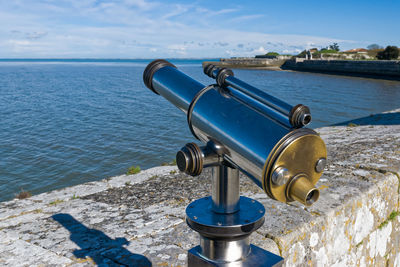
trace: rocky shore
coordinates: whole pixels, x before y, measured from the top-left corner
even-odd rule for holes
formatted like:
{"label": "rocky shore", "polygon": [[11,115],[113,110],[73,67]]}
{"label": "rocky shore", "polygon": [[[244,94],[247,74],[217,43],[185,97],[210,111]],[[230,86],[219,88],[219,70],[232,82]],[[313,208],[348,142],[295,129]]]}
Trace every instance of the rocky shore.
{"label": "rocky shore", "polygon": [[[124,175],[41,194],[22,200],[17,199],[0,203],[0,266],[147,266],[186,266],[186,251],[199,243],[198,236],[185,224],[185,208],[191,201],[210,194],[210,176],[207,170],[199,177],[190,177],[179,172],[174,165],[149,169],[134,175]],[[250,238],[254,244],[284,257],[286,266],[400,266],[400,217],[399,212],[400,196],[399,192],[400,166],[400,109],[316,130],[326,142],[328,150],[328,165],[317,186],[321,192],[320,200],[309,209],[295,203],[288,205],[270,199],[246,177],[241,177],[241,194],[259,200],[266,208],[266,223]]]}

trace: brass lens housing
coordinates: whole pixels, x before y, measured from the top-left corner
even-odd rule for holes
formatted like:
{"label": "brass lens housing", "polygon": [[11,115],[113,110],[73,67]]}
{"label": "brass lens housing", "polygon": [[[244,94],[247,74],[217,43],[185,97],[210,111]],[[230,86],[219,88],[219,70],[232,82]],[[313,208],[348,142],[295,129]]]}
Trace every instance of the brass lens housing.
{"label": "brass lens housing", "polygon": [[[325,144],[316,132],[310,129],[301,128],[290,132],[280,140],[271,152],[264,166],[263,185],[264,191],[272,198],[282,202],[290,202],[296,200],[308,206],[314,203],[319,198],[319,191],[315,186],[323,172],[317,172],[315,167],[317,162],[322,158],[326,159],[327,153]],[[278,185],[272,182],[272,174],[275,169],[281,167],[287,168],[291,177],[288,182],[282,185]]]}

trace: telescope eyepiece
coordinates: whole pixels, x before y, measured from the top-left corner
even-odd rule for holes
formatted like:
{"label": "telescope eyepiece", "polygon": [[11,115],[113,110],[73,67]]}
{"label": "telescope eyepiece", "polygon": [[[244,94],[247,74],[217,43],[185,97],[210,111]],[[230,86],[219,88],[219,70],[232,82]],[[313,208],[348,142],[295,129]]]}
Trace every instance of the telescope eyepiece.
{"label": "telescope eyepiece", "polygon": [[153,77],[154,74],[160,69],[166,66],[168,66],[176,68],[176,66],[169,62],[165,60],[161,59],[157,59],[148,64],[148,65],[144,71],[143,75],[143,79],[144,83],[146,86],[147,87],[154,92],[154,93],[159,94],[154,88],[152,83]]}
{"label": "telescope eyepiece", "polygon": [[181,171],[192,176],[195,176],[200,175],[203,169],[203,161],[202,152],[200,148],[194,143],[188,143],[179,151],[177,152],[176,156],[176,160],[178,168]]}
{"label": "telescope eyepiece", "polygon": [[211,78],[217,78],[213,76],[214,71],[218,69],[219,68],[212,64],[208,64],[203,68],[204,74],[205,74]]}
{"label": "telescope eyepiece", "polygon": [[301,203],[306,206],[310,206],[319,199],[319,190],[316,188],[314,186],[305,175],[298,175],[292,179],[287,187],[286,194],[287,194],[287,198],[291,200],[295,200]]}
{"label": "telescope eyepiece", "polygon": [[226,78],[230,76],[234,76],[234,74],[232,70],[227,68],[220,68],[212,64],[208,64],[203,68],[204,74],[205,74],[211,78],[216,79],[217,84],[221,87],[227,87],[227,85],[225,81]]}
{"label": "telescope eyepiece", "polygon": [[290,121],[294,128],[300,128],[309,124],[310,123],[312,118],[311,115],[309,107],[300,104],[293,107],[290,113]]}
{"label": "telescope eyepiece", "polygon": [[223,69],[220,69],[216,78],[217,84],[221,87],[227,87],[226,82],[225,84],[225,79],[230,76],[234,76],[234,74],[232,70],[225,68],[221,68]]}
{"label": "telescope eyepiece", "polygon": [[220,159],[217,153],[213,149],[215,148],[209,145],[200,147],[194,143],[188,143],[178,151],[176,155],[176,159],[177,165],[179,170],[187,174],[192,176],[196,176],[200,175],[204,167],[215,166],[220,164]]}

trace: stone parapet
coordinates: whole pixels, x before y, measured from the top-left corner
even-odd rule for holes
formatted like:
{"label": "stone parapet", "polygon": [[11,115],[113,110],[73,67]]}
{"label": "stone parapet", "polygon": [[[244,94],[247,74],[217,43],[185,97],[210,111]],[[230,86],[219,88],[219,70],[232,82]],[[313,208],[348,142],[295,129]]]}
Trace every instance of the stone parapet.
{"label": "stone parapet", "polygon": [[[186,266],[186,254],[188,249],[198,244],[198,236],[185,224],[185,208],[191,201],[210,194],[210,174],[207,170],[199,177],[190,177],[179,172],[175,166],[155,167],[135,175],[124,175],[41,194],[22,200],[14,200],[0,203],[0,266],[71,266],[118,265],[145,266],[151,263],[155,266]],[[270,199],[246,177],[241,177],[241,194],[253,198],[263,203],[266,209],[266,220],[264,225],[250,237],[253,243],[285,258],[285,266],[400,266],[400,217],[399,212],[400,146],[400,109],[391,112],[372,116],[335,126],[316,129],[326,142],[328,150],[328,165],[317,186],[321,190],[320,201],[308,208],[294,203],[287,205]]]}
{"label": "stone parapet", "polygon": [[303,60],[298,60],[287,60],[281,67],[282,69],[289,70],[304,71],[319,72],[334,73],[343,74],[364,75],[386,77],[390,77],[394,79],[400,79],[400,61],[388,60]]}
{"label": "stone parapet", "polygon": [[280,57],[272,58],[238,58],[224,59],[220,59],[220,61],[206,61],[202,63],[204,68],[205,65],[211,64],[210,63],[219,67],[232,68],[242,68],[247,69],[245,68],[258,69],[278,69],[282,66],[281,65],[285,63],[288,58],[287,57],[279,56]]}

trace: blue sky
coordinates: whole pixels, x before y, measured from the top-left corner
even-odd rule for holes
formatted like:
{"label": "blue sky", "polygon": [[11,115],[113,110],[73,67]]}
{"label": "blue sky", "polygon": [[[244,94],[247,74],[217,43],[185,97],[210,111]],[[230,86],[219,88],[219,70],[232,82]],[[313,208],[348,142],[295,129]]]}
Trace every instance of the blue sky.
{"label": "blue sky", "polygon": [[400,46],[400,1],[340,1],[234,1],[177,1],[127,0],[104,1],[92,0],[0,0],[0,58],[156,58],[161,57],[196,58],[215,57],[252,56],[272,51],[283,53],[297,53],[306,48],[324,47],[334,42],[338,42],[342,50],[367,46],[373,43]]}

